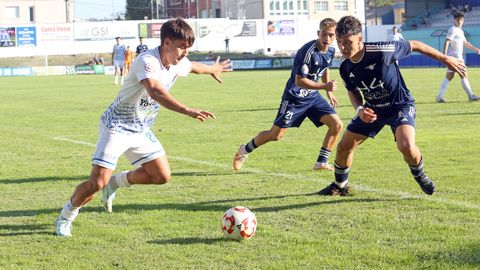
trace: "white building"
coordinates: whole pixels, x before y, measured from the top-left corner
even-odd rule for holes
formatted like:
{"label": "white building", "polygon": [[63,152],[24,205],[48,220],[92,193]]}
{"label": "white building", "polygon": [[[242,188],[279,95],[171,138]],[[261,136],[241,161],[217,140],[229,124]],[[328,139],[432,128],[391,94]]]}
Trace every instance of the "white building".
{"label": "white building", "polygon": [[358,17],[361,21],[365,21],[365,7],[364,0],[239,0],[235,1],[231,0],[222,0],[220,3],[222,12],[221,16],[233,19],[280,19],[288,17],[302,18],[319,21],[327,17],[337,20],[346,15],[352,15]]}
{"label": "white building", "polygon": [[4,25],[42,23],[64,23],[73,21],[73,0],[0,0],[0,25]]}

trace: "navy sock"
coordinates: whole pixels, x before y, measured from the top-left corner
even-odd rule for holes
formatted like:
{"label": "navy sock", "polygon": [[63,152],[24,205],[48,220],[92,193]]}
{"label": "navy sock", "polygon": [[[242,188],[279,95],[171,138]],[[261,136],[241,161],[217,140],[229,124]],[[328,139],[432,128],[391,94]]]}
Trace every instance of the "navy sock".
{"label": "navy sock", "polygon": [[418,165],[414,166],[409,165],[409,166],[411,173],[415,179],[421,178],[425,173],[424,168],[423,158],[422,157]]}
{"label": "navy sock", "polygon": [[255,143],[253,138],[252,140],[248,142],[245,146],[245,149],[247,153],[251,153],[252,151],[258,147]]}
{"label": "navy sock", "polygon": [[317,162],[322,163],[328,163],[329,158],[331,153],[331,151],[323,147],[321,147],[317,160]]}
{"label": "navy sock", "polygon": [[349,167],[341,167],[335,162],[334,161],[334,166],[335,182],[337,185],[341,187],[348,182],[349,170],[350,170]]}

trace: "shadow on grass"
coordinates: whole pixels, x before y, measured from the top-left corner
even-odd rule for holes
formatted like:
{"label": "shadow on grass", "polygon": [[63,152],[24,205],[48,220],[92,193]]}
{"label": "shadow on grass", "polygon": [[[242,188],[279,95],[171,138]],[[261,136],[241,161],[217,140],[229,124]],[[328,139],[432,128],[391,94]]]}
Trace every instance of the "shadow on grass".
{"label": "shadow on grass", "polygon": [[[165,210],[198,211],[223,211],[235,205],[239,205],[243,202],[249,202],[273,199],[281,199],[291,197],[303,197],[315,195],[317,193],[308,193],[306,194],[292,194],[273,196],[236,198],[210,201],[191,203],[175,203],[153,204],[124,204],[114,205],[114,213]],[[392,201],[409,200],[415,200],[410,198],[359,198],[345,197],[333,200],[325,200],[325,197],[319,197],[319,201],[297,204],[293,204],[263,207],[250,207],[253,212],[276,212],[284,210],[311,207],[320,205],[346,203],[366,203]],[[0,211],[0,217],[9,217],[34,216],[44,214],[57,214],[61,212],[61,207],[57,208],[32,210],[18,210]],[[104,207],[91,207],[87,206],[81,209],[81,212],[105,212]]]}
{"label": "shadow on grass", "polygon": [[183,245],[196,244],[212,244],[223,241],[227,241],[225,239],[221,238],[204,238],[194,237],[191,237],[187,238],[179,238],[167,239],[161,240],[147,241],[147,243],[152,244],[166,245],[167,244]]}
{"label": "shadow on grass", "polygon": [[0,225],[0,231],[8,231],[6,232],[0,232],[0,237],[14,236],[27,235],[52,235],[51,226],[45,224],[35,225],[14,225],[10,224],[8,225]]}
{"label": "shadow on grass", "polygon": [[461,249],[455,250],[438,251],[436,252],[426,254],[418,255],[418,259],[422,261],[430,261],[438,263],[444,261],[446,264],[461,268],[464,267],[472,267],[475,269],[480,269],[480,243],[475,243],[470,245],[464,245]]}
{"label": "shadow on grass", "polygon": [[87,180],[89,176],[88,175],[84,175],[82,176],[78,176],[62,177],[58,176],[38,177],[27,178],[13,179],[0,179],[0,185],[5,184],[16,184],[31,183],[38,182],[59,181],[78,181]]}

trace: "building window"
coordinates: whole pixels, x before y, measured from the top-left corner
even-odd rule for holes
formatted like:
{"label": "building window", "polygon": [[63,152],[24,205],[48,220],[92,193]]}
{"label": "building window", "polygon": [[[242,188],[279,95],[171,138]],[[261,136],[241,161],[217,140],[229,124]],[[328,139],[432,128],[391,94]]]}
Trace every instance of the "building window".
{"label": "building window", "polygon": [[328,11],[328,1],[315,1],[314,4],[314,11],[317,12],[321,11],[322,12]]}
{"label": "building window", "polygon": [[338,0],[334,2],[334,9],[337,11],[348,11],[348,1],[346,0]]}
{"label": "building window", "polygon": [[274,1],[270,1],[269,3],[269,7],[270,11],[273,11],[274,9]]}
{"label": "building window", "polygon": [[288,10],[288,5],[287,0],[284,0],[283,3],[283,8],[284,12],[286,10]]}
{"label": "building window", "polygon": [[19,17],[19,6],[8,6],[6,7],[5,8],[5,17],[9,19],[18,19]]}
{"label": "building window", "polygon": [[275,8],[276,10],[280,10],[280,1],[276,1],[275,4]]}
{"label": "building window", "polygon": [[294,5],[293,1],[289,1],[289,10],[294,10]]}
{"label": "building window", "polygon": [[35,16],[34,12],[34,8],[35,7],[31,6],[29,8],[29,15],[30,21],[31,23],[35,22],[35,18],[34,14]]}
{"label": "building window", "polygon": [[308,10],[308,2],[309,1],[305,0],[303,2],[303,10]]}

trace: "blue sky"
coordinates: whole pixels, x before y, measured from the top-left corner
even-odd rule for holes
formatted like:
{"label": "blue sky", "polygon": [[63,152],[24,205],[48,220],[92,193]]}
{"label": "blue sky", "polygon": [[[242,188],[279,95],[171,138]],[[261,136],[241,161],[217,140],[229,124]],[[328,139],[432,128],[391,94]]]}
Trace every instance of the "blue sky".
{"label": "blue sky", "polygon": [[74,0],[74,16],[76,20],[84,20],[92,18],[100,19],[107,18],[109,19],[112,18],[112,14],[115,14],[120,12],[125,13],[126,0]]}

